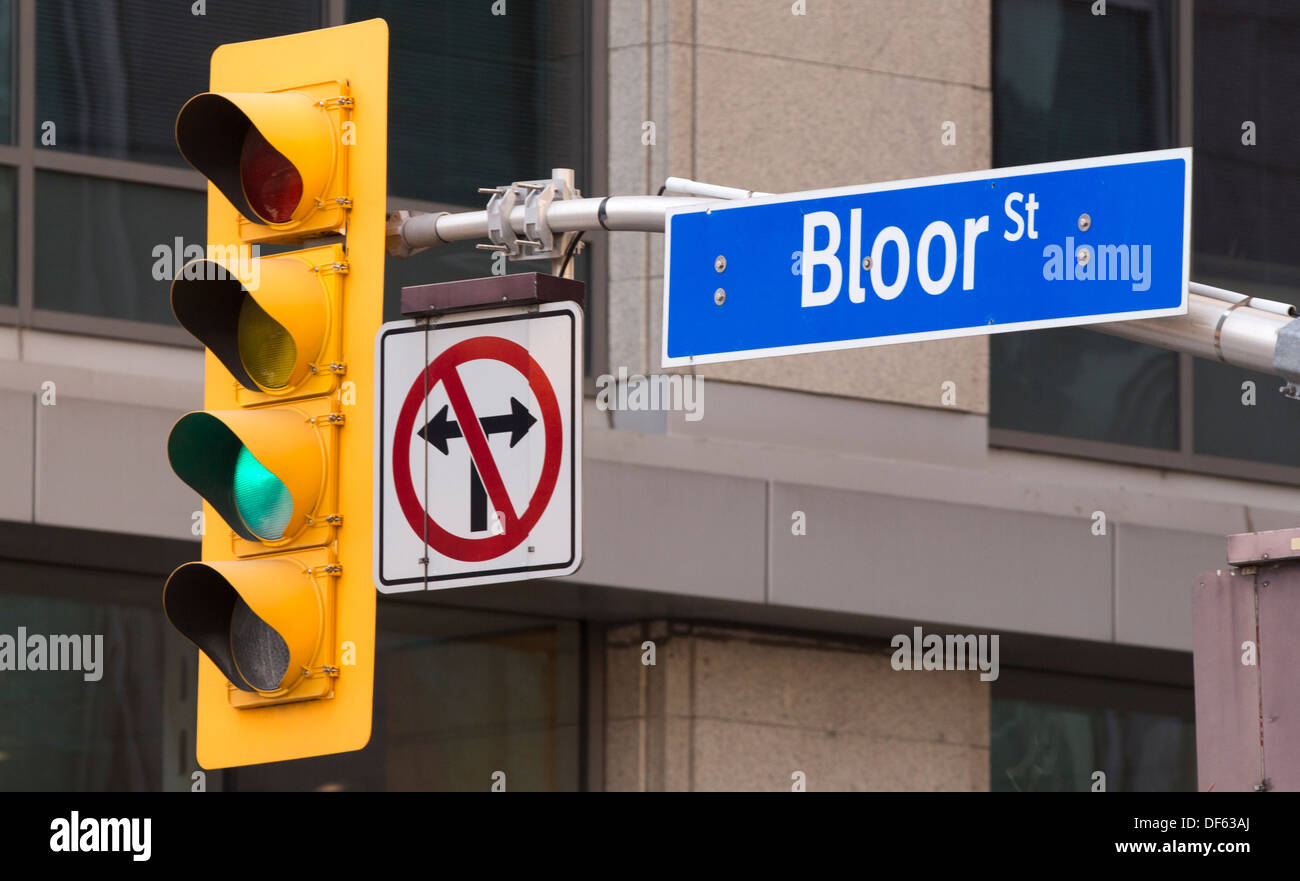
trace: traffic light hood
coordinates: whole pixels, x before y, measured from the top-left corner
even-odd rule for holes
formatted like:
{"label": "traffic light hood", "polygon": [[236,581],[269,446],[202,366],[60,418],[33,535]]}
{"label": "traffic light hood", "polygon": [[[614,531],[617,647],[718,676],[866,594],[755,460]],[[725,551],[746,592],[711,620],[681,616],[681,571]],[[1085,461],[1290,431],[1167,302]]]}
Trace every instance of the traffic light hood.
{"label": "traffic light hood", "polygon": [[168,439],[168,455],[174,472],[199,493],[237,534],[247,540],[268,543],[291,539],[305,526],[323,492],[324,448],[308,416],[294,407],[260,412],[247,410],[197,411],[186,414],[174,425]]}
{"label": "traffic light hood", "polygon": [[289,255],[248,260],[200,259],[187,264],[171,285],[172,310],[178,322],[212,352],[241,385],[250,390],[270,393],[293,389],[309,376],[326,340],[332,305],[322,277],[309,260]]}
{"label": "traffic light hood", "polygon": [[304,219],[329,197],[341,139],[321,102],[302,92],[207,92],[191,98],[180,111],[176,124],[176,140],[183,157],[218,188],[227,200],[250,222],[265,225],[289,225]]}
{"label": "traffic light hood", "polygon": [[293,686],[310,666],[319,649],[324,628],[324,600],[310,571],[291,559],[279,558],[271,560],[194,562],[179,566],[169,577],[163,589],[163,611],[177,629],[203,652],[230,682],[242,691],[274,692]]}

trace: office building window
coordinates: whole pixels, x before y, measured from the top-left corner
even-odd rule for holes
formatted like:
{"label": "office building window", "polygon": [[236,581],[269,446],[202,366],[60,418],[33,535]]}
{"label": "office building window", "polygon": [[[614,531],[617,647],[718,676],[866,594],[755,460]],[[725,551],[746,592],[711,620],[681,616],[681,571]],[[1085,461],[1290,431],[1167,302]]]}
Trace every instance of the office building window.
{"label": "office building window", "polygon": [[[133,572],[109,572],[0,558],[0,633],[15,641],[13,652],[27,650],[27,659],[34,661],[38,637],[46,647],[42,666],[50,667],[49,642],[52,636],[81,637],[80,669],[6,669],[0,694],[0,791],[156,791],[161,787],[164,744],[162,687],[163,621],[157,606],[159,580]],[[59,656],[71,662],[70,648]]]}
{"label": "office building window", "polygon": [[15,21],[13,0],[0,0],[0,144],[13,144],[13,110],[15,103],[15,82],[14,25]]}
{"label": "office building window", "polygon": [[[590,127],[588,119],[590,71],[589,4],[560,0],[510,5],[508,15],[492,15],[491,4],[412,4],[389,0],[348,0],[348,21],[382,17],[390,22],[389,145],[389,187],[393,207],[458,211],[482,209],[487,199],[477,188],[550,177],[551,168],[574,168],[579,189],[590,189]],[[485,276],[494,272],[492,253],[475,249],[473,242],[434,248],[409,259],[388,258],[385,269],[385,321],[400,318],[400,287]],[[548,262],[506,262],[507,272],[550,272]],[[590,268],[585,254],[575,262],[575,276],[585,280]]]}
{"label": "office building window", "polygon": [[0,165],[0,306],[12,306],[17,304],[15,271],[16,265],[16,228],[15,224],[16,208],[16,176],[15,169]]}
{"label": "office building window", "polygon": [[[995,4],[994,118],[994,166],[1009,166],[1171,147],[1170,16],[1167,2],[1111,2],[1105,16],[1092,15],[1091,3],[1076,0],[998,0]],[[1178,354],[1079,328],[1066,328],[991,336],[991,427],[1166,450],[1178,447]]]}
{"label": "office building window", "polygon": [[[1287,2],[1199,2],[1178,7],[1166,0],[1118,0],[1099,17],[1085,0],[995,0],[994,162],[1003,166],[1168,147],[1181,143],[1194,146],[1192,280],[1290,303],[1299,303],[1300,258],[1292,244],[1300,230],[1293,206],[1300,193],[1300,162],[1292,148],[1300,134],[1300,99],[1290,86],[1300,75],[1300,9]],[[991,340],[991,440],[996,444],[1300,484],[1300,447],[1288,441],[1300,430],[1300,406],[1278,394],[1280,379],[1078,328],[994,336]]]}
{"label": "office building window", "polygon": [[[1270,2],[1202,2],[1195,5],[1194,75],[1194,240],[1193,277],[1201,282],[1293,304],[1300,304],[1300,221],[1300,90],[1300,5],[1282,0]],[[1281,379],[1197,358],[1194,364],[1194,447],[1197,453],[1300,467],[1300,405],[1276,393]],[[1242,404],[1252,382],[1256,404]]]}
{"label": "office building window", "polygon": [[[184,162],[173,141],[175,115],[191,96],[208,89],[210,55],[217,46],[380,16],[390,21],[390,190],[392,207],[419,210],[479,210],[486,200],[477,187],[547,177],[553,167],[574,167],[579,186],[590,188],[590,7],[570,0],[521,4],[506,16],[493,16],[489,6],[351,0],[343,5],[307,0],[270,4],[247,0],[208,4],[198,16],[190,3],[159,4],[145,0],[106,0],[91,5],[61,0],[23,6],[0,0],[0,306],[17,306],[16,321],[31,326],[190,344],[171,316],[166,281],[153,278],[157,246],[204,241],[204,180]],[[490,255],[470,243],[386,262],[385,319],[398,318],[401,286],[488,275],[495,269]],[[21,143],[15,142],[16,74],[33,71],[34,101]],[[18,277],[14,231],[30,223],[36,250],[31,279]],[[16,181],[25,165],[34,172],[35,193],[19,197]],[[550,270],[546,263],[518,262],[504,267],[511,272]],[[37,39],[19,46],[20,14]],[[589,271],[585,255],[574,264],[580,279]]]}
{"label": "office building window", "polygon": [[[102,646],[81,657],[84,669],[4,669],[0,698],[0,791],[190,790],[197,767],[194,751],[198,651],[165,621],[158,598],[169,571],[182,560],[197,559],[198,543],[0,522],[0,634],[35,650],[35,637],[88,635]],[[580,788],[581,697],[583,674],[577,621],[469,611],[387,600],[378,605],[374,717],[370,743],[359,752],[208,773],[208,790],[490,790],[494,771],[506,773],[508,791],[571,791]],[[46,668],[54,656],[44,649]]]}
{"label": "office building window", "polygon": [[577,623],[507,615],[479,613],[386,601],[380,603],[373,728],[369,745],[359,752],[235,769],[226,773],[225,789],[239,791],[490,791],[496,771],[504,774],[507,791],[577,791],[580,787],[580,643]]}
{"label": "office building window", "polygon": [[185,243],[205,242],[204,195],[200,192],[39,170],[36,175],[35,254],[36,308],[170,325],[175,325],[169,294],[177,236]]}
{"label": "office building window", "polygon": [[1069,791],[1074,792],[1193,791],[1197,789],[1193,689],[1005,669],[993,688],[991,707],[990,790],[995,791]]}
{"label": "office building window", "polygon": [[[37,4],[36,111],[39,144],[63,150],[140,162],[187,167],[174,144],[174,121],[179,108],[193,95],[208,90],[210,54],[218,45],[316,28],[323,24],[321,3],[314,0],[268,3],[251,0],[227,0],[203,5],[203,15],[196,15],[191,3],[158,3],[153,0],[99,0],[93,3],[54,0]],[[54,146],[39,139],[53,123]]]}

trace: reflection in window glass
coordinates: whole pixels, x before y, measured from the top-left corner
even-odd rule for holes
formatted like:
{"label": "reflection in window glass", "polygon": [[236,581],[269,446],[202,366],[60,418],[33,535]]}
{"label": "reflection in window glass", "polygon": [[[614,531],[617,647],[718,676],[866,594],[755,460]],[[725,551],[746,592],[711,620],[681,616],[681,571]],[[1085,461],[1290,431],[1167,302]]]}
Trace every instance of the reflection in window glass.
{"label": "reflection in window glass", "polygon": [[169,302],[171,262],[156,256],[156,249],[166,248],[169,256],[178,237],[185,243],[205,243],[205,193],[41,171],[36,175],[35,308],[163,324],[176,326]]}
{"label": "reflection in window glass", "polygon": [[16,231],[15,227],[16,209],[16,172],[13,168],[0,166],[0,305],[17,305],[15,267]]}
{"label": "reflection in window glass", "polygon": [[[1085,0],[997,0],[995,5],[994,122],[994,165],[999,167],[1170,147],[1170,21],[1168,3],[1155,1],[1109,5],[1106,16],[1094,16]],[[1078,328],[992,335],[990,423],[993,427],[1166,449],[1177,448],[1177,354]]]}
{"label": "reflection in window glass", "polygon": [[10,144],[14,142],[13,119],[15,72],[14,41],[14,5],[12,0],[0,0],[0,143]]}
{"label": "reflection in window glass", "polygon": [[390,790],[489,791],[494,771],[506,771],[509,791],[573,791],[579,788],[579,637],[576,623],[391,603],[380,605],[374,719],[370,744],[359,752],[241,768],[226,773],[226,787],[237,790]]}
{"label": "reflection in window glass", "polygon": [[1194,791],[1197,787],[1193,689],[1189,688],[1005,669],[993,688],[991,707],[990,789],[994,791],[1091,791],[1098,771],[1105,773],[1105,791]]}
{"label": "reflection in window glass", "polygon": [[[0,632],[16,640],[21,626],[28,636],[91,635],[102,637],[102,652],[97,657],[99,680],[87,681],[85,670],[6,671],[0,694],[0,791],[155,791],[160,788],[163,747],[162,695],[159,672],[162,661],[162,619],[156,609],[108,602],[101,595],[84,601],[44,596],[27,596],[0,592]],[[120,575],[147,596],[156,596],[158,584],[145,577]],[[21,572],[5,571],[4,589],[22,588]]]}
{"label": "reflection in window glass", "polygon": [[[361,751],[225,771],[208,779],[209,787],[241,790],[437,790],[488,791],[494,770],[506,771],[509,791],[571,791],[579,788],[580,673],[579,628],[575,622],[390,602],[379,605],[374,714],[370,744]],[[0,696],[0,790],[133,791],[189,787],[193,745],[194,695],[194,662],[177,667],[177,650],[196,660],[198,652],[167,625],[157,600],[164,577],[0,560],[0,633],[16,640],[19,626],[29,635],[102,635],[98,680],[86,681],[83,671],[5,671]],[[184,681],[172,689],[164,686],[173,673]],[[170,760],[188,755],[178,769]]]}
{"label": "reflection in window glass", "polygon": [[548,177],[553,166],[575,168],[581,190],[587,166],[585,5],[571,0],[542,0],[510,4],[508,16],[492,16],[490,3],[445,3],[413,4],[388,0],[349,0],[346,13],[352,22],[381,16],[390,22],[389,151],[389,189],[396,196],[453,204],[483,204],[477,187]]}
{"label": "reflection in window glass", "polygon": [[[1295,210],[1300,198],[1300,93],[1294,85],[1300,80],[1300,5],[1281,1],[1219,0],[1195,4],[1194,137],[1194,279],[1269,299],[1300,304],[1300,214]],[[1197,453],[1300,466],[1300,446],[1292,442],[1300,433],[1300,405],[1277,394],[1280,379],[1198,359],[1195,366],[1194,448]],[[1253,382],[1255,405],[1243,405],[1247,382]]]}
{"label": "reflection in window glass", "polygon": [[995,791],[1091,791],[1097,770],[1105,774],[1105,791],[1192,791],[1196,790],[1194,726],[1191,721],[1173,716],[1105,709],[1087,709],[1030,701],[994,701],[991,710],[992,733],[990,790]]}
{"label": "reflection in window glass", "polygon": [[210,55],[218,45],[312,29],[322,25],[319,0],[267,3],[256,0],[226,0],[204,4],[204,15],[194,15],[191,2],[159,3],[152,0],[97,0],[93,3],[49,0],[37,4],[36,130],[40,136],[51,130],[56,141],[43,147],[145,162],[184,165],[172,139],[175,116],[188,98],[208,89]]}
{"label": "reflection in window glass", "polygon": [[990,369],[996,427],[1097,441],[1120,443],[1160,449],[1178,448],[1178,354],[1074,327],[994,336],[990,354]]}

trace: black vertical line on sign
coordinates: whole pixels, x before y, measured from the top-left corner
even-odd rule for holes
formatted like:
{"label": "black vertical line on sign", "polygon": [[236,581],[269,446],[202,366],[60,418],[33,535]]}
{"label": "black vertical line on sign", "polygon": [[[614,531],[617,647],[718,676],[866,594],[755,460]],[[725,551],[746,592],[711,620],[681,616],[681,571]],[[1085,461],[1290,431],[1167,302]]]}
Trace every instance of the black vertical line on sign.
{"label": "black vertical line on sign", "polygon": [[470,532],[479,532],[487,530],[487,494],[475,464],[471,461],[470,470]]}
{"label": "black vertical line on sign", "polygon": [[[430,551],[428,533],[428,525],[430,505],[429,494],[429,443],[421,444],[423,449],[424,470],[422,492],[422,508],[425,513],[423,528],[423,554],[421,561],[424,573],[424,582],[427,588],[429,580],[429,565]],[[428,414],[430,389],[428,378],[429,356],[429,345],[432,326],[426,322],[423,337],[424,354],[422,371],[424,400],[422,405],[424,424],[428,425]]]}

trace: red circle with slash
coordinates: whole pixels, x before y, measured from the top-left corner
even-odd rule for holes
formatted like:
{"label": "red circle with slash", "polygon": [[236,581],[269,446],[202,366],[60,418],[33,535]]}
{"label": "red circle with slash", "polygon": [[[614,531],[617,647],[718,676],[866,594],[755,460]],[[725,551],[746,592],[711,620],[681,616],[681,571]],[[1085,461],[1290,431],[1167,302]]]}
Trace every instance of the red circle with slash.
{"label": "red circle with slash", "polygon": [[[557,398],[546,374],[523,346],[499,337],[476,337],[457,343],[440,354],[412,384],[397,418],[392,452],[394,488],[404,516],[417,535],[427,535],[428,544],[444,556],[466,562],[481,562],[501,556],[518,546],[533,530],[553,495],[561,465],[563,429]],[[482,538],[463,538],[442,528],[423,508],[413,485],[410,464],[410,445],[420,407],[438,383],[442,383],[493,508],[504,519],[504,532]],[[494,360],[507,364],[525,377],[540,409],[545,449],[540,479],[522,516],[515,512],[477,416],[474,411],[456,368],[474,360]]]}

